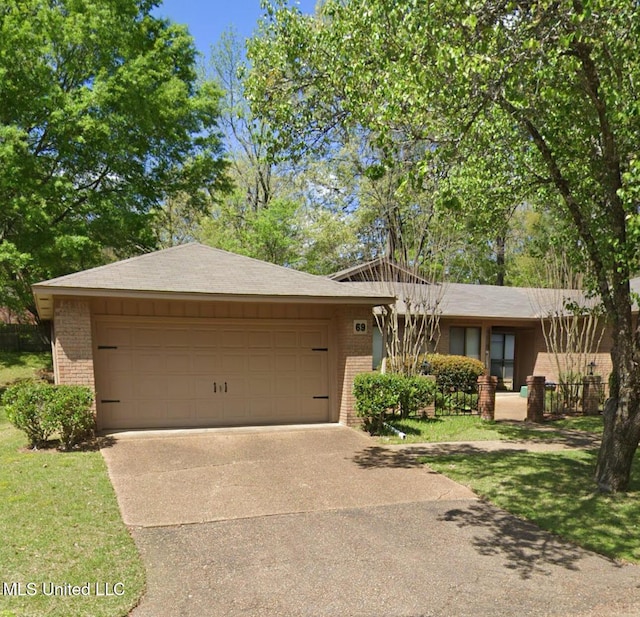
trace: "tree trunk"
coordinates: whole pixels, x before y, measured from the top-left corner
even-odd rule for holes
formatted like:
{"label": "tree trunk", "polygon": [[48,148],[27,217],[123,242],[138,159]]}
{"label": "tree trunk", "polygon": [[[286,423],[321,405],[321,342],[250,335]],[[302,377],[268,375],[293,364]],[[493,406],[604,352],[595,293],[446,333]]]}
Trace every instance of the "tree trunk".
{"label": "tree trunk", "polygon": [[[610,398],[605,405],[604,419],[605,425],[595,476],[599,492],[612,493],[628,490],[632,465],[640,437],[640,415],[637,410],[638,406],[638,397],[636,393],[635,401],[629,400]],[[636,409],[631,412],[632,407]]]}
{"label": "tree trunk", "polygon": [[614,373],[610,396],[605,405],[604,414],[604,430],[596,470],[595,479],[601,492],[612,493],[628,490],[634,456],[640,441],[640,373],[637,366],[635,335],[632,327],[630,305],[623,308],[620,295],[623,286],[621,284],[614,295],[616,313],[614,317],[612,358]]}
{"label": "tree trunk", "polygon": [[496,264],[497,268],[495,285],[500,286],[504,286],[505,282],[505,277],[506,265],[505,261],[506,251],[506,240],[505,235],[499,234],[496,239]]}

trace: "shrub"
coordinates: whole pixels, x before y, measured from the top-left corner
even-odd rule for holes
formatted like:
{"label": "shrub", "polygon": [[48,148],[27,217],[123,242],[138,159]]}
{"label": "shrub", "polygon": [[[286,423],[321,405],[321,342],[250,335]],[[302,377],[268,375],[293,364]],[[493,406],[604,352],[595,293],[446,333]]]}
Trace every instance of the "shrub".
{"label": "shrub", "polygon": [[43,445],[51,435],[57,432],[60,436],[61,445],[65,449],[69,449],[92,435],[94,427],[94,418],[91,408],[93,397],[92,391],[85,386],[62,385],[54,386],[45,382],[25,381],[8,388],[3,395],[1,400],[9,420],[16,428],[25,432],[32,448]]}
{"label": "shrub", "polygon": [[452,388],[458,390],[472,390],[477,382],[477,378],[485,372],[484,364],[479,360],[464,356],[435,354],[427,354],[421,360],[429,363],[430,367],[430,373],[436,377],[436,381],[439,387],[444,388]]}
{"label": "shrub", "polygon": [[402,376],[397,374],[388,373],[384,374],[378,373],[364,373],[355,376],[353,391],[356,400],[355,408],[359,417],[363,418],[363,427],[372,434],[376,434],[380,432],[390,410],[395,410],[400,405],[400,395]]}
{"label": "shrub", "polygon": [[91,407],[93,400],[93,392],[88,388],[83,386],[65,385],[52,386],[53,396],[51,397],[49,413],[54,420],[61,442],[63,449],[67,450],[93,436],[95,422]]}
{"label": "shrub", "polygon": [[30,447],[37,447],[46,442],[48,438],[56,429],[56,424],[50,412],[50,404],[52,391],[50,386],[43,382],[24,381],[9,387],[2,396],[2,403],[5,409],[8,420],[17,428],[26,433]]}
{"label": "shrub", "polygon": [[377,434],[382,431],[384,423],[398,409],[403,418],[423,408],[434,400],[436,386],[433,380],[420,376],[408,377],[398,374],[365,373],[355,376],[353,392],[356,400],[355,407],[359,417],[363,418],[363,427],[372,434]]}
{"label": "shrub", "polygon": [[420,376],[413,376],[411,377],[403,377],[400,392],[400,411],[401,417],[405,418],[424,408],[434,401],[437,387],[435,380]]}

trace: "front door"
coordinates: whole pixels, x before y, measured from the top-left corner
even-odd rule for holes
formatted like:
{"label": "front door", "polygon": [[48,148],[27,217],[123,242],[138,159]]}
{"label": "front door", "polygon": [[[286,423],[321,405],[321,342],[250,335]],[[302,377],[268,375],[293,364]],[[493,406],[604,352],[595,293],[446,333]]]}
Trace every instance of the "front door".
{"label": "front door", "polygon": [[513,391],[514,381],[515,341],[515,334],[498,332],[493,332],[491,338],[491,375],[498,377],[498,387]]}

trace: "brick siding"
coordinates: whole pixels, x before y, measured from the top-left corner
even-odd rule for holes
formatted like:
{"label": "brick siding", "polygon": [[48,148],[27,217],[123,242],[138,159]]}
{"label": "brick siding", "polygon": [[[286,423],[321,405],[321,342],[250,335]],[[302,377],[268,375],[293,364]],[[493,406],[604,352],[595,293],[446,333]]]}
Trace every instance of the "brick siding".
{"label": "brick siding", "polygon": [[89,302],[81,300],[60,300],[55,303],[54,314],[55,323],[53,351],[56,383],[63,384],[84,385],[95,389],[92,337],[91,315]]}
{"label": "brick siding", "polygon": [[[354,408],[353,383],[355,376],[360,373],[371,372],[372,362],[372,348],[373,342],[372,333],[374,324],[371,308],[366,306],[360,307],[342,307],[338,312],[335,319],[335,328],[337,339],[337,374],[338,378],[337,389],[339,404],[339,421],[349,426],[356,426],[360,424],[360,420],[357,416]],[[354,332],[354,320],[367,321],[367,332],[363,334]]]}

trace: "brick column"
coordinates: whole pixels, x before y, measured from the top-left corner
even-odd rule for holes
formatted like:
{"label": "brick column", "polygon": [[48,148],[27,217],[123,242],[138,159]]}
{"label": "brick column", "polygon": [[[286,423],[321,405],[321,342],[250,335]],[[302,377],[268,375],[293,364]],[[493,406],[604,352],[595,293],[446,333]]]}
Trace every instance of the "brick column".
{"label": "brick column", "polygon": [[493,421],[495,416],[495,397],[497,385],[497,376],[482,375],[477,378],[478,388],[478,409],[480,416],[483,420]]}
{"label": "brick column", "polygon": [[526,381],[528,393],[527,402],[527,421],[536,422],[543,422],[546,377],[542,376],[529,376]]}
{"label": "brick column", "polygon": [[590,375],[583,378],[583,413],[586,415],[599,415],[600,396],[602,384],[602,376]]}
{"label": "brick column", "polygon": [[64,300],[55,302],[54,317],[54,344],[53,349],[55,356],[55,382],[59,384],[84,385],[94,389],[94,375],[91,318],[90,306],[88,302],[83,300]]}
{"label": "brick column", "polygon": [[[335,325],[337,338],[338,390],[338,400],[339,422],[351,426],[359,426],[361,422],[354,409],[355,401],[353,394],[353,382],[356,375],[372,371],[372,350],[373,346],[372,329],[374,323],[371,306],[347,306],[338,310],[335,319]],[[364,331],[355,329],[354,321],[367,323]]]}

